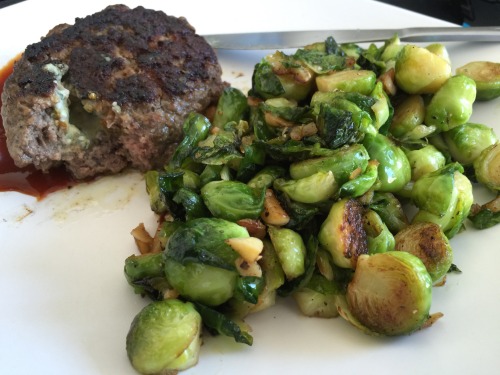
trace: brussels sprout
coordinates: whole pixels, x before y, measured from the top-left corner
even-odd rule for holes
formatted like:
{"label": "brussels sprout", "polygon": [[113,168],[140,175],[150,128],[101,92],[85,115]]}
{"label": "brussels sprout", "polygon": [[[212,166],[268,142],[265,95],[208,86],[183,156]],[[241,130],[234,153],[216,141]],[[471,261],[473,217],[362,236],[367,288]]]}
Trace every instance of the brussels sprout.
{"label": "brussels sprout", "polygon": [[276,190],[284,192],[294,201],[304,203],[319,203],[325,201],[334,196],[338,191],[338,186],[331,171],[325,172],[321,171],[312,175],[296,180],[286,180],[281,178],[275,180],[273,186]]}
{"label": "brussels sprout", "polygon": [[395,235],[395,249],[399,251],[404,251],[412,254],[418,257],[424,264],[431,277],[433,283],[436,283],[446,275],[452,264],[453,258],[453,253],[449,241],[438,224],[427,222],[413,223]]}
{"label": "brussels sprout", "polygon": [[249,108],[245,94],[236,88],[230,87],[225,87],[218,101],[217,106],[212,123],[213,127],[223,128],[228,122],[235,122],[237,123],[244,118]]}
{"label": "brussels sprout", "polygon": [[394,113],[391,124],[388,131],[395,137],[404,141],[409,141],[423,138],[431,134],[436,130],[436,126],[427,126],[423,124],[425,116],[425,106],[424,101],[421,95],[410,95],[395,106]]}
{"label": "brussels sprout", "polygon": [[413,223],[422,222],[432,222],[438,224],[442,229],[447,237],[451,238],[461,230],[464,222],[468,215],[473,201],[471,182],[462,174],[463,168],[460,164],[455,163],[446,165],[446,166],[434,172],[429,173],[423,176],[415,182],[411,195],[414,203],[419,209],[413,219]]}
{"label": "brussels sprout", "polygon": [[239,256],[225,241],[231,238],[249,238],[248,232],[245,228],[235,223],[216,218],[198,218],[186,222],[171,235],[164,252],[165,274],[170,285],[184,297],[211,306],[219,305],[233,296],[238,276],[234,263]]}
{"label": "brussels sprout", "polygon": [[268,230],[269,235],[283,270],[286,276],[287,280],[291,280],[300,276],[305,272],[305,264],[306,248],[301,236],[296,232],[290,229],[270,226]]}
{"label": "brussels sprout", "polygon": [[470,123],[465,123],[443,133],[442,136],[447,146],[447,149],[453,159],[463,165],[471,165],[483,150],[496,143],[498,139],[493,129],[482,124]]}
{"label": "brussels sprout", "polygon": [[378,175],[378,170],[379,162],[375,160],[370,160],[367,167],[365,171],[351,180],[345,183],[340,187],[339,194],[340,197],[358,197],[366,193],[369,189],[373,188],[377,181]]}
{"label": "brussels sprout", "polygon": [[374,126],[382,132],[386,130],[386,125],[391,123],[394,110],[391,103],[389,98],[385,92],[384,87],[382,82],[377,82],[374,89],[369,95],[378,100],[376,102],[371,108],[375,117]]}
{"label": "brussels sprout", "polygon": [[368,207],[378,213],[381,218],[392,234],[395,234],[407,226],[409,222],[400,202],[392,193],[375,192],[372,199],[368,202]]}
{"label": "brussels sprout", "polygon": [[469,217],[475,228],[480,229],[484,229],[489,228],[500,223],[500,194],[497,197],[483,205],[473,204]]}
{"label": "brussels sprout", "polygon": [[391,38],[386,41],[385,41],[380,58],[384,61],[395,60],[400,51],[403,47],[399,38],[397,34]]}
{"label": "brussels sprout", "polygon": [[289,56],[277,50],[276,52],[265,57],[260,63],[255,66],[252,78],[252,88],[249,94],[255,96],[265,99],[276,97],[283,97],[299,101],[307,97],[314,81],[314,75],[312,71],[302,64],[300,60],[292,56]]}
{"label": "brussels sprout", "polygon": [[378,169],[378,177],[380,184],[377,188],[378,191],[389,192],[396,192],[402,189],[411,179],[411,168],[407,157],[402,149],[398,147],[390,138],[379,133],[374,135],[370,134],[366,134],[363,140],[363,144],[368,152],[370,158],[379,162]]}
{"label": "brussels sprout", "polygon": [[232,271],[204,264],[191,262],[183,264],[168,257],[165,261],[165,273],[168,281],[180,295],[192,301],[197,301],[210,306],[217,306],[227,301],[233,296],[235,289],[238,275],[236,271]]}
{"label": "brussels sprout", "polygon": [[448,52],[444,44],[438,43],[433,43],[431,44],[426,46],[425,48],[436,55],[440,57],[446,61],[451,65],[451,61]]}
{"label": "brussels sprout", "polygon": [[436,148],[432,145],[428,144],[420,148],[412,149],[403,149],[407,157],[411,167],[411,179],[414,181],[418,180],[421,177],[426,174],[437,170],[445,166],[446,162],[445,156]]}
{"label": "brussels sprout", "polygon": [[339,90],[350,92],[357,92],[365,95],[369,95],[375,87],[376,81],[376,73],[370,70],[343,70],[341,71],[337,71],[316,77],[316,84],[319,91],[324,92]]}
{"label": "brussels sprout", "polygon": [[137,255],[132,255],[125,259],[124,271],[127,282],[134,288],[134,292],[138,294],[147,295],[154,300],[159,300],[163,299],[163,293],[167,291],[169,287],[164,274],[164,263],[162,253],[147,253],[149,254]]}
{"label": "brussels sprout", "polygon": [[292,296],[303,314],[310,317],[331,318],[337,317],[339,315],[337,305],[338,296],[340,293],[339,289],[335,282],[328,280],[324,277],[322,275],[314,274],[306,286],[293,293]]}
{"label": "brussels sprout", "polygon": [[262,257],[259,261],[263,271],[267,289],[271,291],[276,290],[284,284],[285,280],[285,276],[278,256],[272,242],[267,238],[263,240],[264,248],[262,253]]}
{"label": "brussels sprout", "polygon": [[463,75],[457,75],[448,79],[433,96],[426,108],[426,114],[424,122],[429,126],[433,125],[437,127],[437,131],[446,131],[451,129],[468,121],[472,113],[472,109],[476,96],[476,86],[474,81],[470,78]]}
{"label": "brussels sprout", "polygon": [[208,136],[211,125],[210,121],[204,116],[200,114],[192,112],[188,116],[184,122],[183,125],[184,138],[183,139],[176,148],[170,160],[169,165],[174,168],[180,167],[185,160],[185,159],[189,157],[199,142]]}
{"label": "brussels sprout", "polygon": [[485,61],[477,61],[475,62],[471,62],[457,69],[455,73],[465,75],[471,78],[475,81],[477,89],[477,100],[484,101],[495,99],[500,96],[500,63]]}
{"label": "brussels sprout", "polygon": [[290,166],[289,172],[292,179],[300,179],[321,171],[325,172],[332,171],[336,182],[341,185],[349,180],[352,173],[358,170],[364,171],[368,164],[369,156],[365,147],[360,144],[354,144],[350,146],[345,146],[334,151],[331,156],[310,159],[292,163]]}
{"label": "brussels sprout", "polygon": [[247,182],[248,186],[254,189],[260,189],[267,188],[271,187],[275,179],[283,177],[286,173],[286,168],[279,166],[266,166],[261,170],[254,175],[251,180]]}
{"label": "brussels sprout", "polygon": [[263,209],[265,193],[265,189],[253,189],[246,184],[236,181],[211,181],[201,188],[201,195],[205,204],[211,212],[213,216],[233,221],[248,218],[255,219],[259,217]]}
{"label": "brussels sprout", "polygon": [[451,76],[451,65],[444,59],[425,48],[409,44],[404,46],[398,55],[395,67],[395,77],[397,85],[406,92],[410,94],[434,94]]}
{"label": "brussels sprout", "polygon": [[352,280],[347,287],[347,299],[349,311],[355,319],[373,333],[390,336],[408,334],[420,328],[428,320],[432,297],[432,281],[430,276],[421,260],[410,253],[399,251],[390,251],[385,253],[359,256],[357,266]]}
{"label": "brussels sprout", "polygon": [[201,339],[202,320],[199,314],[191,303],[172,299],[150,303],[137,314],[132,323],[126,338],[126,349],[129,360],[135,369],[142,374],[156,374],[184,370],[195,365],[198,361]]}
{"label": "brussels sprout", "polygon": [[331,206],[328,216],[322,224],[318,234],[318,239],[321,246],[330,252],[334,264],[340,267],[347,268],[355,268],[357,260],[360,255],[368,253],[366,233],[363,227],[362,207],[357,200],[347,198],[343,198]]}
{"label": "brussels sprout", "polygon": [[185,220],[190,220],[196,218],[209,216],[209,212],[202,199],[198,194],[190,189],[182,187],[176,192],[172,198],[172,201],[178,204],[184,208],[185,214]]}
{"label": "brussels sprout", "polygon": [[363,227],[366,233],[367,238],[368,254],[381,253],[394,250],[395,245],[395,241],[394,237],[380,217],[374,210],[368,209],[363,214]]}
{"label": "brussels sprout", "polygon": [[473,165],[477,181],[483,184],[490,189],[500,191],[500,143],[498,142],[482,151],[480,155],[474,160]]}

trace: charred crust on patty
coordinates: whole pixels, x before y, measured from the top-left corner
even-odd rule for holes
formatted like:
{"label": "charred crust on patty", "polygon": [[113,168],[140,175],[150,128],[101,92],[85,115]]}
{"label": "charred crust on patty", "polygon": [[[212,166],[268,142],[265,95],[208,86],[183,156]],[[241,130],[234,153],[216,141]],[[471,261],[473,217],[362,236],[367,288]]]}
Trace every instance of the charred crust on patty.
{"label": "charred crust on patty", "polygon": [[[29,45],[6,83],[2,97],[2,114],[9,151],[18,166],[30,164],[45,171],[63,163],[78,179],[104,173],[114,173],[130,166],[143,170],[160,167],[166,162],[182,135],[182,122],[190,111],[200,112],[216,101],[225,84],[221,81],[221,69],[214,51],[185,19],[169,16],[163,12],[139,7],[131,9],[124,5],[112,5],[93,15],[76,19],[74,25],[62,24],[56,26],[37,43]],[[82,115],[85,119],[77,121],[76,113]],[[52,134],[49,140],[41,133]]]}

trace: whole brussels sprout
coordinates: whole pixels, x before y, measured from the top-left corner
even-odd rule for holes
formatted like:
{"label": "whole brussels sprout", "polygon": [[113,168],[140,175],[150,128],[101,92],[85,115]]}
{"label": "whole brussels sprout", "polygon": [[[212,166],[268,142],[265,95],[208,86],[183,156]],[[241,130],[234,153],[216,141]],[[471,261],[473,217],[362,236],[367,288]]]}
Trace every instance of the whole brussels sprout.
{"label": "whole brussels sprout", "polygon": [[198,361],[199,352],[201,343],[202,318],[191,303],[172,299],[168,300],[153,302],[146,306],[137,314],[132,323],[126,339],[126,347],[128,358],[135,369],[142,374],[156,374],[184,370],[195,365]]}
{"label": "whole brussels sprout", "polygon": [[412,254],[401,251],[391,251],[372,255],[361,255],[358,259],[358,263],[352,281],[348,284],[346,296],[349,312],[362,326],[366,327],[368,333],[378,334],[390,336],[408,334],[420,328],[428,320],[432,297],[432,281],[430,276],[421,260]]}
{"label": "whole brussels sprout", "polygon": [[451,75],[451,67],[449,62],[425,48],[414,45],[405,45],[398,55],[395,67],[395,77],[397,85],[407,93],[412,94],[432,94],[438,91],[440,87],[444,84]]}
{"label": "whole brussels sprout", "polygon": [[448,79],[434,95],[431,100],[426,109],[425,125],[435,125],[438,131],[446,131],[451,129],[468,121],[472,113],[472,109],[476,96],[476,86],[474,81],[470,78],[463,75],[457,75]]}

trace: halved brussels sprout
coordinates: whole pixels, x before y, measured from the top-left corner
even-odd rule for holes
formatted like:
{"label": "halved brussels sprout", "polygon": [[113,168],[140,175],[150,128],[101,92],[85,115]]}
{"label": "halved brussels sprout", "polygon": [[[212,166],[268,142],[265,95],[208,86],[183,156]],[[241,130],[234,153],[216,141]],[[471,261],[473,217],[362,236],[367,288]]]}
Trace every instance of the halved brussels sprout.
{"label": "halved brussels sprout", "polygon": [[493,190],[500,191],[500,143],[498,142],[482,151],[480,155],[474,160],[473,164],[476,178],[481,183]]}
{"label": "halved brussels sprout", "polygon": [[319,242],[322,247],[330,252],[334,264],[340,267],[347,268],[356,268],[357,259],[362,254],[366,254],[368,251],[366,233],[363,227],[363,208],[357,200],[348,198],[344,198],[332,205],[327,217],[321,226],[318,235]]}
{"label": "halved brussels sprout", "polygon": [[471,78],[475,81],[477,89],[477,100],[485,101],[494,99],[500,96],[500,63],[485,61],[474,61],[476,62],[471,62],[457,69],[455,73],[465,75]]}
{"label": "halved brussels sprout", "polygon": [[415,133],[417,128],[422,125],[425,117],[425,106],[424,101],[421,95],[410,95],[396,105],[394,111],[394,115],[389,129],[390,133],[397,138],[404,139],[409,138],[409,134]]}
{"label": "halved brussels sprout", "polygon": [[438,224],[427,222],[413,223],[395,235],[395,249],[401,251],[406,251],[418,257],[424,264],[431,277],[434,284],[445,276],[452,264],[453,258],[453,254],[451,246],[448,239]]}
{"label": "halved brussels sprout", "polygon": [[349,311],[356,320],[373,333],[391,336],[397,335],[408,334],[420,328],[428,320],[432,297],[432,281],[430,276],[421,260],[412,254],[401,251],[392,251],[384,253],[359,256],[357,266],[352,280],[348,286],[346,295]]}
{"label": "halved brussels sprout", "polygon": [[354,144],[350,146],[345,146],[334,151],[331,156],[322,157],[300,161],[291,164],[289,170],[290,174],[293,179],[300,179],[321,171],[326,172],[331,171],[338,184],[342,184],[349,181],[351,175],[354,171],[359,170],[364,171],[368,165],[369,157],[367,150],[362,144]]}
{"label": "halved brussels sprout", "polygon": [[327,92],[337,90],[349,92],[357,92],[365,95],[369,95],[375,87],[376,81],[376,73],[370,70],[342,70],[316,77],[316,84],[320,92]]}
{"label": "halved brussels sprout", "polygon": [[438,90],[451,75],[451,66],[446,60],[425,48],[409,44],[404,46],[398,55],[395,67],[395,77],[397,85],[409,94],[432,94],[438,91]]}
{"label": "halved brussels sprout", "polygon": [[276,253],[287,279],[291,280],[298,277],[304,273],[305,269],[305,263],[306,247],[299,233],[287,228],[281,228],[270,226],[268,230],[269,235]]}
{"label": "halved brussels sprout", "polygon": [[368,209],[363,213],[363,227],[365,230],[367,237],[368,254],[381,253],[394,250],[395,244],[395,238],[380,217],[374,210]]}
{"label": "halved brussels sprout", "polygon": [[250,218],[255,219],[259,217],[263,209],[265,194],[265,189],[253,189],[246,184],[238,181],[224,181],[212,181],[203,186],[201,190],[201,195],[203,200],[213,216],[232,221],[236,221],[241,219]]}
{"label": "halved brussels sprout", "polygon": [[304,203],[319,203],[327,200],[338,192],[338,185],[331,171],[325,172],[320,171],[312,175],[296,180],[275,179],[273,186],[276,190],[284,192],[294,201]]}
{"label": "halved brussels sprout", "polygon": [[184,370],[195,365],[198,361],[201,340],[202,318],[190,302],[185,303],[175,299],[170,299],[150,303],[137,314],[132,323],[126,339],[126,348],[128,357],[133,367],[141,374],[156,374]]}

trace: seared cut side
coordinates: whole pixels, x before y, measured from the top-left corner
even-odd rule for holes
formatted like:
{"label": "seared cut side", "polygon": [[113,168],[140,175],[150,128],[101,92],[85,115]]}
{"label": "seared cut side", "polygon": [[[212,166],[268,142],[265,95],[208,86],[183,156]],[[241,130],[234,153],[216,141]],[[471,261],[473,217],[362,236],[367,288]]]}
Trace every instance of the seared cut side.
{"label": "seared cut side", "polygon": [[79,179],[105,173],[116,173],[129,166],[142,170],[160,167],[166,162],[182,136],[182,122],[190,111],[201,112],[218,98],[223,88],[220,66],[213,50],[185,19],[169,16],[162,12],[139,7],[131,9],[123,5],[115,5],[93,15],[75,21],[74,25],[57,25],[39,42],[28,46],[21,59],[15,65],[13,74],[7,79],[2,96],[2,115],[9,151],[17,166],[22,167],[32,164],[43,171],[62,164]]}

